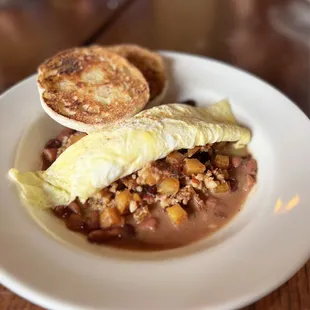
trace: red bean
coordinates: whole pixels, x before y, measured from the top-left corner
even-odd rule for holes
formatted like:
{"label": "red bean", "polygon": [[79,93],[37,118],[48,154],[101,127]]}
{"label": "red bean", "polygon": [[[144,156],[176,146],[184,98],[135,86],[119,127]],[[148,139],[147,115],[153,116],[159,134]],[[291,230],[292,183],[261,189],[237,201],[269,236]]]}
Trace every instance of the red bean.
{"label": "red bean", "polygon": [[155,231],[158,225],[158,219],[154,217],[150,217],[146,219],[139,224],[138,227],[139,230],[146,230]]}
{"label": "red bean", "polygon": [[83,231],[84,229],[84,223],[81,215],[73,213],[66,219],[66,225],[68,229],[75,231]]}
{"label": "red bean", "polygon": [[100,228],[100,223],[99,216],[100,214],[98,210],[93,210],[88,213],[86,218],[86,222],[90,230],[96,230]]}
{"label": "red bean", "polygon": [[61,205],[57,206],[53,209],[53,211],[55,214],[57,216],[61,218],[65,218],[69,216],[72,212],[65,206]]}
{"label": "red bean", "polygon": [[88,234],[88,240],[93,243],[103,243],[107,242],[116,238],[121,238],[122,228],[118,227],[116,228],[114,228],[102,230],[101,229],[92,231]]}
{"label": "red bean", "polygon": [[130,238],[135,236],[136,234],[135,227],[133,225],[129,224],[125,224],[122,231],[122,237],[128,237]]}
{"label": "red bean", "polygon": [[52,163],[48,161],[45,157],[46,156],[42,156],[42,168],[40,168],[44,171],[48,169],[51,165]]}
{"label": "red bean", "polygon": [[73,201],[73,202],[70,203],[68,207],[72,212],[77,214],[81,214],[81,209],[80,207],[77,203]]}
{"label": "red bean", "polygon": [[148,195],[155,196],[157,192],[157,188],[156,185],[152,186],[148,185],[144,185],[143,188],[143,194]]}
{"label": "red bean", "polygon": [[45,148],[59,148],[61,146],[61,142],[57,139],[52,139],[50,140],[46,143]]}
{"label": "red bean", "polygon": [[45,148],[43,151],[43,155],[46,160],[51,163],[55,161],[57,156],[57,148]]}

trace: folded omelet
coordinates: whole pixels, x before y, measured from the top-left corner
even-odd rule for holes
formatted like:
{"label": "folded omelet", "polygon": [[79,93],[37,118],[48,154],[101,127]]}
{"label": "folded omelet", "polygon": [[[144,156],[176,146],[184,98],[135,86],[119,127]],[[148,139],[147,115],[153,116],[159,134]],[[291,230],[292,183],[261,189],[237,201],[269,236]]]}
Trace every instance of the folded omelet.
{"label": "folded omelet", "polygon": [[59,156],[55,162],[45,171],[29,172],[20,172],[14,168],[9,171],[9,176],[19,187],[22,199],[30,206],[42,208],[50,208],[57,205],[67,205],[78,197],[83,202],[98,191],[115,181],[140,169],[148,163],[165,157],[174,150],[187,149],[212,143],[225,141],[234,143],[234,147],[239,148],[246,146],[250,142],[251,135],[249,130],[237,124],[227,101],[222,101],[205,108],[196,108],[181,104],[172,104],[159,106],[142,112],[118,125],[111,126],[99,132],[89,134],[71,146]]}

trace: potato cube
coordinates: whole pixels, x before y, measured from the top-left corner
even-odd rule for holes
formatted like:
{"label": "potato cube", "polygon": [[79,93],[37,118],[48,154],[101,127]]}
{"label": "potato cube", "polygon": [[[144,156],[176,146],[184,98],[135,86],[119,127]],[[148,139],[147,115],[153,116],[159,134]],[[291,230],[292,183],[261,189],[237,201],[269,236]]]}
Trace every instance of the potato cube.
{"label": "potato cube", "polygon": [[133,199],[132,195],[128,189],[117,193],[115,197],[115,200],[116,206],[120,213],[123,214],[127,212],[129,208],[130,201]]}
{"label": "potato cube", "polygon": [[164,179],[157,187],[158,192],[165,195],[172,195],[176,194],[179,190],[180,186],[179,180],[175,178],[166,178],[168,179]]}
{"label": "potato cube", "polygon": [[230,188],[229,183],[225,182],[227,183],[220,184],[215,188],[215,192],[218,193],[222,193],[229,192],[230,190]]}
{"label": "potato cube", "polygon": [[100,227],[103,228],[108,228],[112,226],[123,226],[125,221],[124,220],[124,216],[123,218],[117,208],[109,208],[107,207],[101,212],[100,217]]}
{"label": "potato cube", "polygon": [[141,202],[142,201],[140,196],[138,195],[140,194],[134,193],[133,196],[134,201],[137,202]]}
{"label": "potato cube", "polygon": [[227,169],[229,166],[229,157],[225,155],[221,155],[217,154],[214,159],[214,160],[213,164],[218,168],[223,169]]}
{"label": "potato cube", "polygon": [[181,204],[176,204],[172,206],[167,208],[166,209],[166,210],[170,219],[174,225],[178,226],[180,224],[189,217],[188,216],[187,212],[179,205]]}
{"label": "potato cube", "polygon": [[146,184],[152,186],[156,184],[156,181],[155,177],[151,174],[149,174],[146,178]]}
{"label": "potato cube", "polygon": [[134,212],[133,216],[135,220],[137,223],[138,224],[140,223],[145,219],[151,215],[151,214],[148,207],[147,206],[143,206],[139,208]]}
{"label": "potato cube", "polygon": [[192,158],[194,159],[185,159],[185,164],[183,168],[184,169],[184,173],[189,176],[189,175],[202,173],[205,171],[206,167],[205,165],[201,163],[198,159]]}
{"label": "potato cube", "polygon": [[172,165],[176,165],[180,163],[184,160],[185,156],[181,153],[177,151],[175,151],[167,155],[166,159],[166,163],[167,162]]}
{"label": "potato cube", "polygon": [[156,179],[152,173],[151,168],[148,168],[144,170],[141,175],[141,183],[144,184],[152,186],[157,184]]}

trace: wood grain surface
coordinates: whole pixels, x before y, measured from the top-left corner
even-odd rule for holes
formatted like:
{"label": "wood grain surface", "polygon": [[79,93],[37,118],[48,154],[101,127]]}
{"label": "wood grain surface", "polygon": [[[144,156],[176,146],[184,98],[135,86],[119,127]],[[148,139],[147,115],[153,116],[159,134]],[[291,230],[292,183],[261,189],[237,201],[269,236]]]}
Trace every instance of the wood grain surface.
{"label": "wood grain surface", "polygon": [[37,1],[26,0],[17,2],[21,5],[0,9],[0,91],[35,72],[38,65],[46,58],[63,49],[87,43],[95,33],[100,32],[112,21],[116,18],[118,14],[130,0],[71,0]]}
{"label": "wood grain surface", "polygon": [[[21,8],[5,9],[0,10],[0,91],[4,89],[33,72],[41,61],[61,49],[76,45],[85,45],[93,43],[112,44],[123,42],[133,42],[154,49],[174,50],[208,56],[236,66],[255,74],[278,88],[294,101],[310,117],[310,41],[299,41],[295,36],[289,37],[276,27],[269,15],[275,5],[283,6],[286,1],[278,0],[134,0],[96,1],[60,0],[51,1],[29,1],[29,5]],[[278,289],[243,310],[310,310],[310,260],[302,269]],[[34,310],[41,309],[4,288],[0,287],[0,310],[25,309]]]}

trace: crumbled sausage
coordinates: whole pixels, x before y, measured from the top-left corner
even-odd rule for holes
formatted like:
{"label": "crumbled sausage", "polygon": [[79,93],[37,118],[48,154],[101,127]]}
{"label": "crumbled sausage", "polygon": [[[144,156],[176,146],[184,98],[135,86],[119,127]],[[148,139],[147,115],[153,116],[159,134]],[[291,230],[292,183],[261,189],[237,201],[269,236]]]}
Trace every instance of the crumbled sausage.
{"label": "crumbled sausage", "polygon": [[137,223],[139,224],[140,223],[145,219],[150,216],[150,212],[148,207],[147,206],[143,206],[141,207],[134,212],[133,216],[136,222]]}

